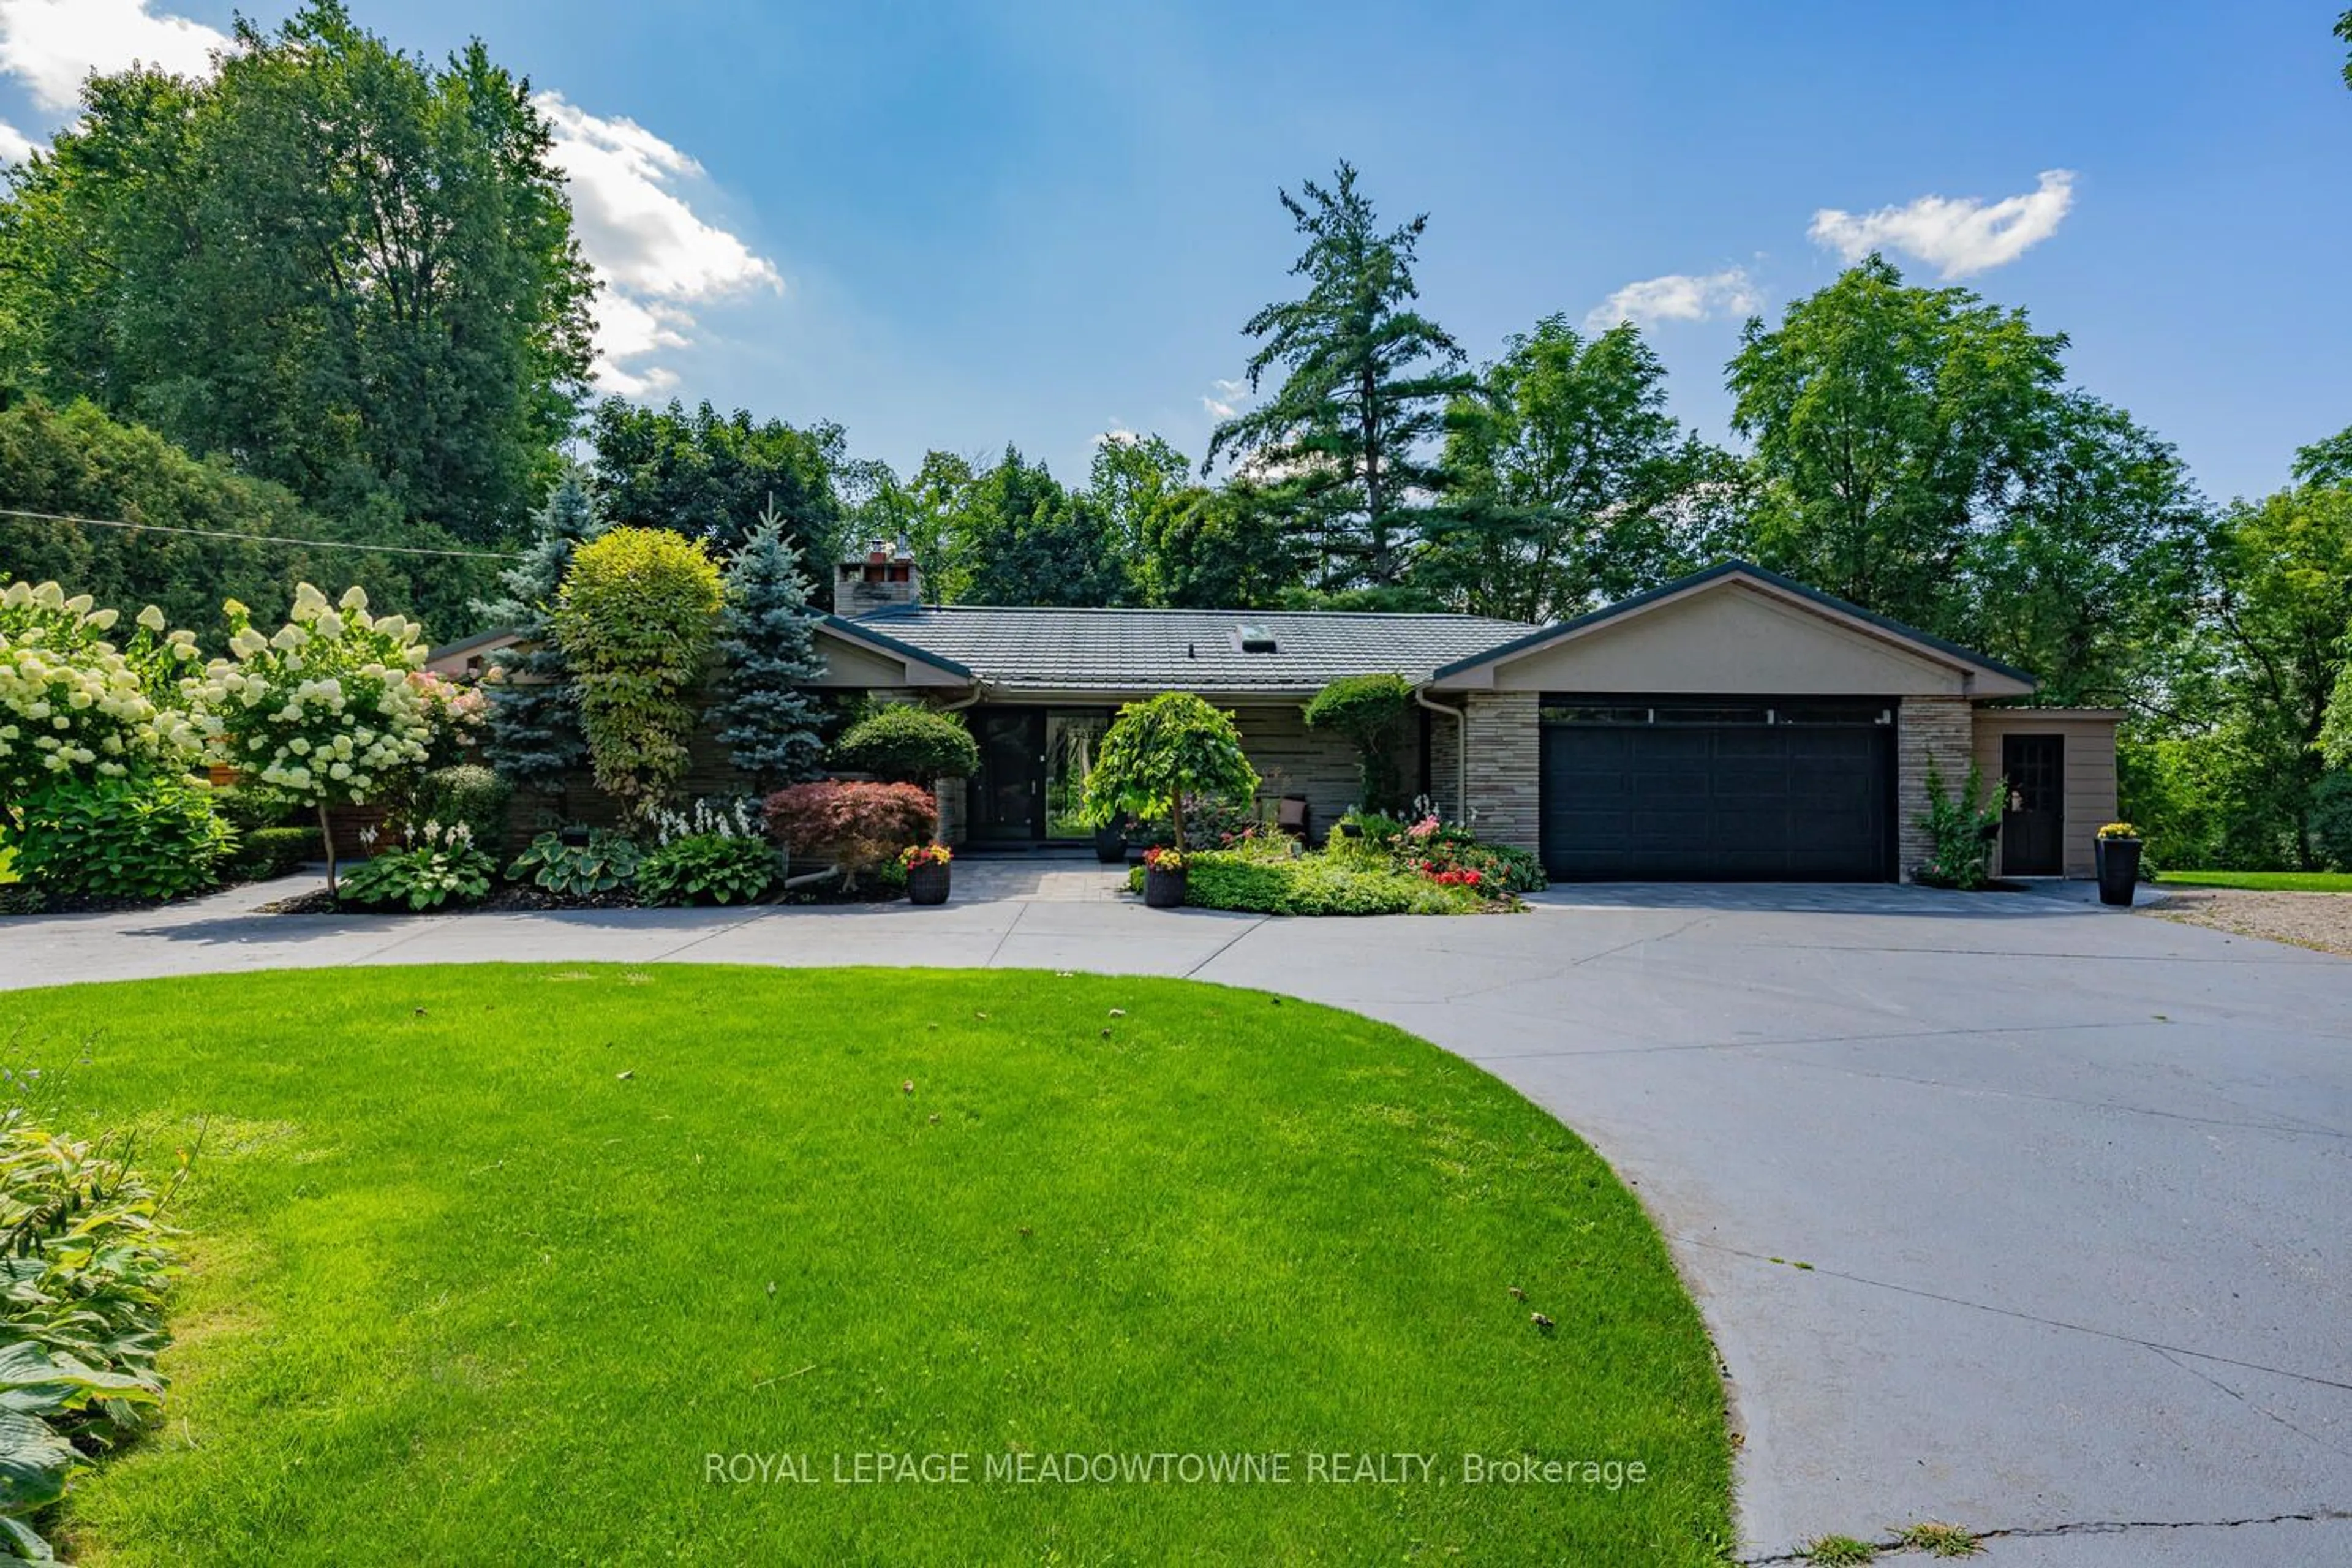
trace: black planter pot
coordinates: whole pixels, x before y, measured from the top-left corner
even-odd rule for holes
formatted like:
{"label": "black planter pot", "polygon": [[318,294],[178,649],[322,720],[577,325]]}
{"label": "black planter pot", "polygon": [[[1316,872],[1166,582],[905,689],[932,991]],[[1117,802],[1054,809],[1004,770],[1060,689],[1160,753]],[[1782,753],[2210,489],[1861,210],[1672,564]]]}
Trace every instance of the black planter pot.
{"label": "black planter pot", "polygon": [[2131,906],[2138,877],[2143,845],[2139,838],[2111,838],[2095,840],[2095,857],[2101,903],[2124,907]]}
{"label": "black planter pot", "polygon": [[909,867],[907,873],[907,890],[909,902],[916,905],[937,906],[947,902],[950,895],[951,866],[946,864],[932,863]]}
{"label": "black planter pot", "polygon": [[1108,865],[1120,863],[1125,859],[1127,850],[1124,828],[1119,823],[1114,822],[1097,826],[1094,833],[1094,848],[1099,863]]}
{"label": "black planter pot", "polygon": [[1145,872],[1144,900],[1147,907],[1157,909],[1180,908],[1184,903],[1187,885],[1187,872],[1182,869],[1165,870],[1147,867]]}

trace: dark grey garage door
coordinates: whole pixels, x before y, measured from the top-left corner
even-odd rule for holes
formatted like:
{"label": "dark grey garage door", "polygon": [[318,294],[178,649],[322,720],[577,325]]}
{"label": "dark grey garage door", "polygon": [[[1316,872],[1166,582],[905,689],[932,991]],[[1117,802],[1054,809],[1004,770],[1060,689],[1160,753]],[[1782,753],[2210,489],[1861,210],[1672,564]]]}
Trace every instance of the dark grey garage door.
{"label": "dark grey garage door", "polygon": [[1542,854],[1549,875],[1564,879],[1760,880],[1886,880],[1894,875],[1892,708],[1874,702],[1789,704],[1724,703],[1654,705],[1633,700],[1565,700],[1546,702],[1542,763]]}

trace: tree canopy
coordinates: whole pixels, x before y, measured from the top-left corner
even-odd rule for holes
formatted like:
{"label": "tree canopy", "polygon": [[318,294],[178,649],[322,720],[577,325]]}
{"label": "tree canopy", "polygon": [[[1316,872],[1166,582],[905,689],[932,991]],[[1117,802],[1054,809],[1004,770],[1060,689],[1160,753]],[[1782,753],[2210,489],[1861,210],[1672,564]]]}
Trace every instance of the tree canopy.
{"label": "tree canopy", "polygon": [[390,531],[426,521],[465,541],[495,541],[520,521],[553,475],[553,451],[573,422],[588,363],[589,271],[572,237],[570,209],[529,89],[472,42],[436,67],[355,26],[339,0],[312,0],[273,33],[243,17],[214,78],[198,82],[141,68],[89,79],[79,120],[58,133],[48,154],[11,167],[0,209],[0,272],[8,279],[10,310],[0,313],[0,376],[58,401],[88,396],[113,416],[146,425],[196,455],[225,455],[250,474],[282,483],[314,509]]}

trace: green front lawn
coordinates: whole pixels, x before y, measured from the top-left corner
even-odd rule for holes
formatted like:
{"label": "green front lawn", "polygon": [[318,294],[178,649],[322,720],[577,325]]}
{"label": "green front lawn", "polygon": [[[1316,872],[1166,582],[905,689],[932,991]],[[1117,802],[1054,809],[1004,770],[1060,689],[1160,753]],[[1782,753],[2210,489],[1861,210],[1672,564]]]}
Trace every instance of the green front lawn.
{"label": "green front lawn", "polygon": [[2163,871],[2156,877],[2158,886],[2211,888],[2250,890],[2336,893],[2352,893],[2352,873],[2319,872],[2253,872],[2214,870]]}
{"label": "green front lawn", "polygon": [[[0,994],[0,1041],[64,1075],[50,1117],[74,1131],[134,1127],[155,1169],[204,1127],[203,1153],[176,1214],[192,1236],[163,1426],[77,1483],[63,1533],[86,1563],[152,1563],[1160,1562],[1391,1561],[1712,1563],[1731,1537],[1723,1397],[1700,1321],[1636,1202],[1579,1139],[1485,1073],[1402,1032],[1350,1015],[1193,983],[996,973],[479,966],[269,973]],[[1183,1455],[1287,1455],[1289,1481],[1048,1480],[1067,1456],[1132,1455],[1172,1476]],[[1464,1483],[1465,1454],[1643,1466],[1528,1484]],[[877,1453],[967,1455],[970,1480],[844,1481]]]}

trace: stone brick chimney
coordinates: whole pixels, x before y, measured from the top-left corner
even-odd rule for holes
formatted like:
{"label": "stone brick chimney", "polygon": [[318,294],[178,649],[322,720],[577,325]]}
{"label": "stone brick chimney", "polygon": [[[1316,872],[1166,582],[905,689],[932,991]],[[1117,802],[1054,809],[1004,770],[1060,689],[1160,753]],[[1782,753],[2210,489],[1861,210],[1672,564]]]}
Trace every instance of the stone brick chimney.
{"label": "stone brick chimney", "polygon": [[875,540],[838,564],[834,587],[835,614],[853,618],[879,609],[921,603],[921,574],[910,549],[903,539],[894,542]]}

